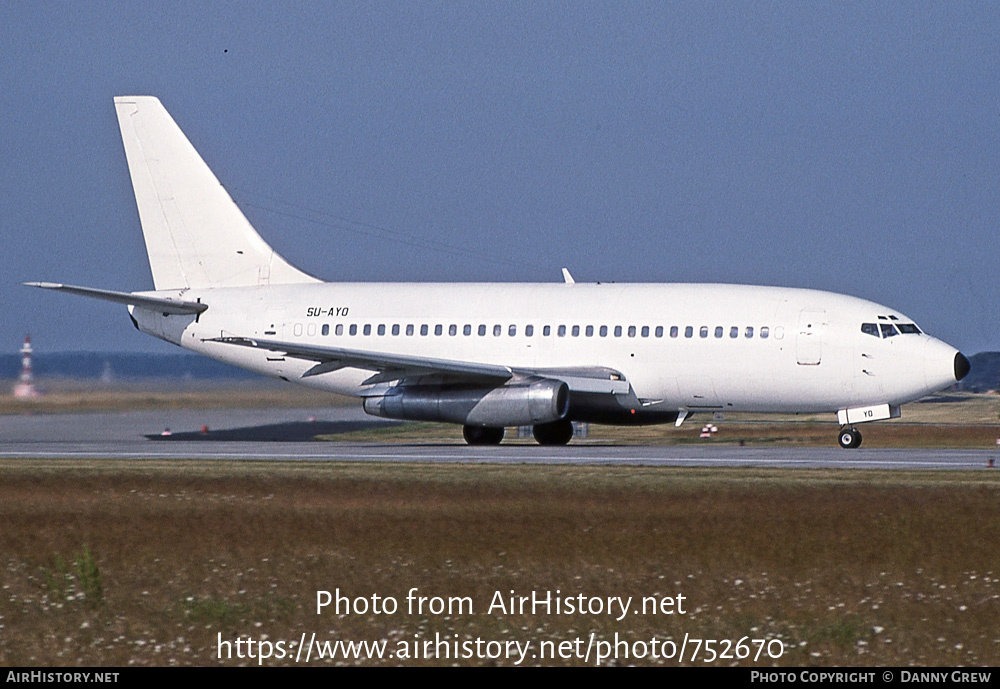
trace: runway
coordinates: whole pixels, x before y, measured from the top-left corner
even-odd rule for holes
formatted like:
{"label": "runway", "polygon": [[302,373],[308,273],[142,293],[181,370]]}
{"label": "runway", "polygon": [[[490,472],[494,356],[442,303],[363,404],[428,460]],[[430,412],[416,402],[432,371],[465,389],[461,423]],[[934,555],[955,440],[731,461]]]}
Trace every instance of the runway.
{"label": "runway", "polygon": [[[315,434],[329,435],[397,423],[372,417],[355,407],[181,410],[0,416],[0,458],[100,458],[146,460],[181,460],[185,459],[475,463],[524,464],[563,464],[728,467],[839,468],[893,470],[987,470],[987,462],[998,452],[979,450],[860,449],[847,451],[836,446],[804,448],[739,447],[730,445],[620,446],[598,445],[576,440],[566,447],[544,447],[533,444],[504,444],[498,447],[470,447],[463,443],[457,426],[454,444],[389,444],[313,441]],[[159,435],[170,428],[170,436]]]}

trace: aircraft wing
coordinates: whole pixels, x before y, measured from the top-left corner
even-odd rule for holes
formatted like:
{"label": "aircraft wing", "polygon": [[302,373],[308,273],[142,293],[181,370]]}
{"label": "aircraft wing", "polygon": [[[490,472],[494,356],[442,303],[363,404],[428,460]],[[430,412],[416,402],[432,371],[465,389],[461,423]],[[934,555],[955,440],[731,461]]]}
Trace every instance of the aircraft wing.
{"label": "aircraft wing", "polygon": [[374,375],[365,380],[362,384],[369,385],[429,376],[439,376],[453,381],[490,382],[500,385],[517,376],[536,376],[564,381],[572,391],[623,394],[629,393],[629,384],[621,373],[609,368],[599,367],[577,367],[550,369],[517,368],[493,364],[397,354],[242,337],[218,337],[208,341],[279,352],[286,356],[317,362],[301,376],[308,377],[338,370],[347,367],[375,371]]}
{"label": "aircraft wing", "polygon": [[363,384],[373,384],[406,378],[438,374],[473,379],[492,379],[501,384],[515,375],[510,367],[414,356],[293,343],[264,339],[236,337],[211,338],[212,341],[284,353],[286,356],[318,362],[305,372],[302,378],[334,371],[347,367],[377,371],[376,375],[366,380]]}

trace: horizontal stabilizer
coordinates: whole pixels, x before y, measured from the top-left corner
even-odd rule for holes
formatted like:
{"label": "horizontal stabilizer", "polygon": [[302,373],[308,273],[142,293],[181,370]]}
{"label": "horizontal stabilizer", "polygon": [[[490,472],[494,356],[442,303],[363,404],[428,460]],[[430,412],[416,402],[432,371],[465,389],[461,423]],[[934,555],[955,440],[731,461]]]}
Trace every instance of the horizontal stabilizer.
{"label": "horizontal stabilizer", "polygon": [[127,305],[133,305],[173,315],[186,314],[197,314],[206,310],[209,305],[198,302],[191,302],[161,297],[146,296],[137,294],[45,282],[28,282],[23,285],[66,292],[79,295]]}

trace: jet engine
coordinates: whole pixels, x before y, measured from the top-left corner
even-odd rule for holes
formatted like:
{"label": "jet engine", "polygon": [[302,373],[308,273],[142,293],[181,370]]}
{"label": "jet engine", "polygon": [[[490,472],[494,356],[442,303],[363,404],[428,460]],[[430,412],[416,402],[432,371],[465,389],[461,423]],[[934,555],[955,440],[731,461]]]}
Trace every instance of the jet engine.
{"label": "jet engine", "polygon": [[399,385],[391,388],[382,395],[365,398],[363,405],[366,412],[373,415],[397,419],[459,423],[465,425],[496,427],[543,424],[563,419],[569,410],[569,390],[565,382],[551,379],[533,377],[516,381],[497,387],[486,387],[470,385]]}

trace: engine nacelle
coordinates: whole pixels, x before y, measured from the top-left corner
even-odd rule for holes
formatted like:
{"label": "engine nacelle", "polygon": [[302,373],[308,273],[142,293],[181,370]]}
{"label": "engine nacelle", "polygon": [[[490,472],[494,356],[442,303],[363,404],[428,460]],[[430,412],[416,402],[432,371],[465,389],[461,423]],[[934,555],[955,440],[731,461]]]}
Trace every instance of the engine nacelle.
{"label": "engine nacelle", "polygon": [[365,413],[395,419],[444,422],[495,427],[541,424],[563,419],[569,410],[569,390],[565,382],[546,378],[528,378],[497,387],[487,387],[467,385],[429,385],[397,386],[390,389],[383,396],[366,397],[363,404]]}

